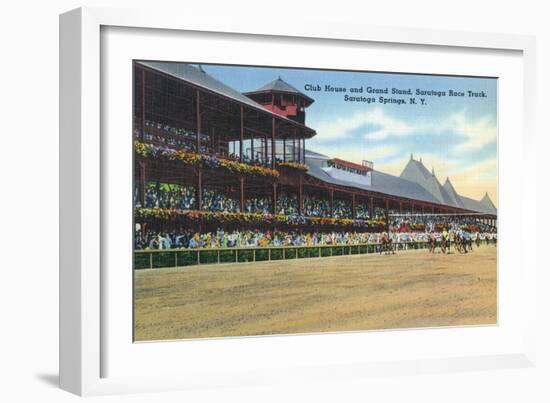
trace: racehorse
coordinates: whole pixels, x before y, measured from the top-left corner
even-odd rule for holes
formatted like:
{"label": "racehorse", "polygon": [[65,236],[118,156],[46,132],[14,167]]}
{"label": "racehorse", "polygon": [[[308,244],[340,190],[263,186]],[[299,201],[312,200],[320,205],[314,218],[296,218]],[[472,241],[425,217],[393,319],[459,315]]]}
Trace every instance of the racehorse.
{"label": "racehorse", "polygon": [[456,241],[455,245],[457,250],[461,253],[468,253],[468,250],[473,252],[473,248],[472,246],[473,242],[470,235],[467,233],[461,231],[457,233],[456,237]]}
{"label": "racehorse", "polygon": [[480,234],[478,233],[476,233],[475,240],[476,245],[479,249],[481,243]]}
{"label": "racehorse", "polygon": [[441,249],[441,253],[446,254],[447,252],[447,248],[449,251],[448,250],[449,255],[451,253],[450,248],[450,243],[451,245],[450,238],[450,234],[444,232],[441,237],[440,245]]}
{"label": "racehorse", "polygon": [[391,254],[395,254],[395,252],[392,239],[388,236],[385,233],[381,240],[381,244],[380,253],[381,255],[383,252],[387,255],[391,253]]}
{"label": "racehorse", "polygon": [[468,253],[466,241],[466,239],[463,233],[459,232],[457,232],[455,236],[455,249],[460,253]]}
{"label": "racehorse", "polygon": [[435,236],[432,232],[429,236],[429,252],[431,253],[435,253],[435,252],[437,241]]}

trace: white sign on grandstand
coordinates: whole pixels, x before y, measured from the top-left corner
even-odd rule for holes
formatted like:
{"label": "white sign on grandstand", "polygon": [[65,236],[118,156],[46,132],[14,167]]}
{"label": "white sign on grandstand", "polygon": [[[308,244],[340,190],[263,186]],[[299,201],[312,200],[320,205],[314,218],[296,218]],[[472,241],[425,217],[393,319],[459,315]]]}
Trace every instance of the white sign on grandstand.
{"label": "white sign on grandstand", "polygon": [[324,167],[320,168],[325,172],[331,177],[335,179],[344,181],[351,182],[366,186],[371,186],[372,182],[372,172],[367,172],[364,174],[358,174],[347,171],[333,167]]}

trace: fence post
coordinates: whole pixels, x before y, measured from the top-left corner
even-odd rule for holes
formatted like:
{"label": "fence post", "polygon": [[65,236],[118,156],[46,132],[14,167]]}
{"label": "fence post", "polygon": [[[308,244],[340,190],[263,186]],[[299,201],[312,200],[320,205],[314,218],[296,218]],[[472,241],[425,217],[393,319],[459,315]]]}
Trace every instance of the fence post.
{"label": "fence post", "polygon": [[253,260],[255,263],[256,259],[256,249],[253,249]]}
{"label": "fence post", "polygon": [[235,249],[235,263],[238,263],[238,257],[239,249]]}
{"label": "fence post", "polygon": [[298,259],[298,253],[299,249],[297,248],[295,248],[295,258]]}
{"label": "fence post", "polygon": [[319,245],[318,250],[318,257],[321,257],[321,248]]}
{"label": "fence post", "polygon": [[217,263],[220,264],[220,251],[218,248],[217,253]]}
{"label": "fence post", "polygon": [[197,249],[197,264],[200,265],[200,250]]}
{"label": "fence post", "polygon": [[153,258],[153,257],[152,253],[149,253],[149,257],[150,257],[149,259],[150,267],[148,268],[152,269],[153,267],[153,262],[152,264]]}
{"label": "fence post", "polygon": [[178,253],[176,252],[174,252],[175,258],[175,268],[179,267],[178,266]]}
{"label": "fence post", "polygon": [[271,248],[268,248],[268,261],[271,261]]}

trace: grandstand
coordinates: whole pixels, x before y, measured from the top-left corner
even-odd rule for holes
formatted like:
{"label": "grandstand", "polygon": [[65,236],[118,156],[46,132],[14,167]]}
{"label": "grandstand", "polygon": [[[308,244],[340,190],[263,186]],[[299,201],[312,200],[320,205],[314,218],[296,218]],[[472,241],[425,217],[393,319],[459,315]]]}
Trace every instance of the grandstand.
{"label": "grandstand", "polygon": [[134,66],[134,99],[133,128],[135,157],[134,198],[136,228],[143,233],[149,229],[166,231],[184,226],[195,230],[247,228],[334,230],[350,229],[366,231],[379,231],[387,229],[389,215],[449,215],[470,216],[474,221],[496,229],[497,209],[487,194],[479,201],[460,195],[448,177],[442,186],[435,174],[412,156],[400,175],[394,176],[375,169],[373,163],[358,164],[318,153],[306,147],[306,141],[315,136],[316,131],[306,125],[306,109],[315,101],[279,77],[261,88],[241,93],[208,74],[203,67],[182,63],[135,61]]}

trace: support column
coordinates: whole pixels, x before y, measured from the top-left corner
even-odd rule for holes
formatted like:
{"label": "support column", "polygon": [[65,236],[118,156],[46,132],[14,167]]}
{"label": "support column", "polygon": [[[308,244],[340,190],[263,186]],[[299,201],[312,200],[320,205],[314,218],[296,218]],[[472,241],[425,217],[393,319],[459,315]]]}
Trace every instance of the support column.
{"label": "support column", "polygon": [[243,163],[243,151],[244,131],[244,108],[245,107],[241,106],[240,111],[240,129],[239,150],[239,161]]}
{"label": "support column", "polygon": [[302,163],[305,164],[305,149],[306,151],[305,144],[305,138],[302,138]]}
{"label": "support column", "polygon": [[329,207],[330,217],[333,217],[333,204],[334,192],[331,188],[329,191]]}
{"label": "support column", "polygon": [[263,146],[264,150],[263,149],[264,157],[264,161],[263,161],[266,166],[268,162],[268,138],[266,135],[264,138],[264,144]]}
{"label": "support column", "polygon": [[355,219],[356,217],[356,197],[355,193],[352,193],[352,219]]}
{"label": "support column", "polygon": [[197,178],[196,197],[196,206],[197,210],[202,210],[202,170],[198,168],[197,174]]}
{"label": "support column", "polygon": [[276,123],[275,121],[275,117],[272,117],[272,129],[271,148],[272,146],[271,153],[271,165],[272,169],[275,169],[275,159],[276,155],[275,144],[275,137],[276,131],[275,127]]}
{"label": "support column", "polygon": [[298,209],[299,215],[302,215],[303,213],[303,176],[302,173],[299,177],[299,184],[298,203]]}
{"label": "support column", "polygon": [[216,138],[217,140],[218,138],[215,132],[215,128],[213,125],[210,131],[210,135],[208,139],[207,148],[211,148],[216,153],[220,153],[219,148],[219,140],[217,144],[216,142]]}
{"label": "support column", "polygon": [[198,89],[196,91],[196,127],[196,152],[200,154],[200,149],[201,141],[200,137],[201,127],[200,106],[200,93]]}
{"label": "support column", "polygon": [[146,78],[146,74],[145,70],[142,70],[141,81],[141,95],[142,93],[141,102],[141,126],[140,141],[142,142],[144,141],[145,127],[145,115],[146,101],[145,103],[146,97],[146,87],[145,82]]}
{"label": "support column", "polygon": [[402,214],[403,212],[403,203],[401,202],[399,202],[399,213]]}
{"label": "support column", "polygon": [[273,191],[272,210],[273,214],[277,214],[277,184],[275,181],[272,186],[273,190]]}
{"label": "support column", "polygon": [[139,202],[142,208],[145,208],[145,194],[146,180],[145,173],[146,171],[145,162],[139,162],[139,177],[138,192]]}
{"label": "support column", "polygon": [[390,228],[389,208],[389,201],[387,198],[385,201],[385,211],[387,231],[389,232]]}
{"label": "support column", "polygon": [[243,213],[245,209],[245,204],[244,185],[244,177],[241,176],[239,179],[240,191],[240,195],[239,199],[240,203],[240,212]]}
{"label": "support column", "polygon": [[287,162],[286,161],[286,137],[284,137],[283,140],[283,161]]}
{"label": "support column", "polygon": [[254,136],[255,135],[251,134],[251,159],[253,163],[255,161],[254,148]]}
{"label": "support column", "polygon": [[369,200],[369,215],[371,220],[374,219],[375,215],[374,206],[374,197],[370,197]]}

